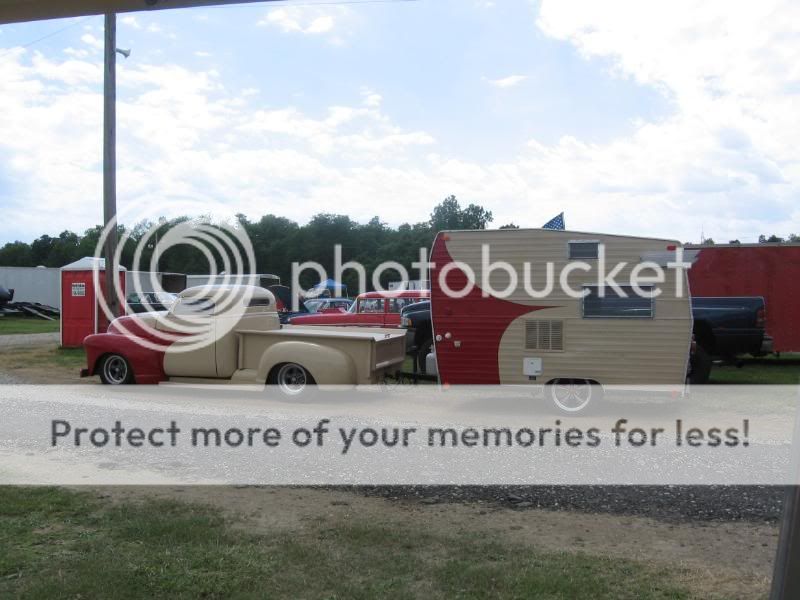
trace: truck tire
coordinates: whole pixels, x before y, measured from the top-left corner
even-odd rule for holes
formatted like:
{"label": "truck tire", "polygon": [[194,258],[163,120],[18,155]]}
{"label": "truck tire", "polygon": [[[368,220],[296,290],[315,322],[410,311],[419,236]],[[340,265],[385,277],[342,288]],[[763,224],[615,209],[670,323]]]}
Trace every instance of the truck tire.
{"label": "truck tire", "polygon": [[556,379],[545,385],[545,393],[547,398],[560,413],[569,414],[586,413],[602,393],[602,387],[595,382],[584,379]]}
{"label": "truck tire", "polygon": [[692,384],[706,384],[709,380],[712,365],[712,361],[711,357],[708,353],[702,346],[698,344],[690,360],[691,370],[689,381]]}
{"label": "truck tire", "polygon": [[309,395],[311,390],[316,384],[315,380],[305,367],[297,363],[287,362],[275,366],[271,371],[267,382],[268,384],[275,385],[282,394],[289,397],[305,397]]}
{"label": "truck tire", "polygon": [[429,355],[432,345],[432,338],[428,338],[420,343],[417,349],[416,358],[417,362],[418,372],[422,374],[426,374],[427,365],[426,364],[426,358],[428,353]]}
{"label": "truck tire", "polygon": [[134,382],[133,371],[129,362],[124,356],[117,354],[108,354],[101,358],[98,370],[101,382],[108,385],[124,385]]}

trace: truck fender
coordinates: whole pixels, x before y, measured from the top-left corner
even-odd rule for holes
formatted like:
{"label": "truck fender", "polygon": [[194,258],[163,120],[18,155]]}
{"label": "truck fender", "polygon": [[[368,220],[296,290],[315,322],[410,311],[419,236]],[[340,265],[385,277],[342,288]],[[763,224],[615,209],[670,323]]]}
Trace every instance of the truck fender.
{"label": "truck fender", "polygon": [[260,360],[257,377],[259,381],[266,381],[268,375],[275,366],[282,363],[291,362],[296,363],[306,368],[317,383],[332,384],[351,384],[356,383],[356,370],[352,360],[349,356],[340,350],[320,345],[312,342],[296,341],[286,341],[277,343],[266,350]]}

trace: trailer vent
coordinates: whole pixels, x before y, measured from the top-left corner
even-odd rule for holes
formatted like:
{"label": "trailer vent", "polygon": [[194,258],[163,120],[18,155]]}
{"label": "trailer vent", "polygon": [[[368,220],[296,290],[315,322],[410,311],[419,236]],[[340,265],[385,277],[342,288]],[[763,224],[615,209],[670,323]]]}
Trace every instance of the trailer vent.
{"label": "trailer vent", "polygon": [[525,327],[525,346],[527,350],[542,350],[559,351],[563,350],[563,321],[557,320],[527,320]]}

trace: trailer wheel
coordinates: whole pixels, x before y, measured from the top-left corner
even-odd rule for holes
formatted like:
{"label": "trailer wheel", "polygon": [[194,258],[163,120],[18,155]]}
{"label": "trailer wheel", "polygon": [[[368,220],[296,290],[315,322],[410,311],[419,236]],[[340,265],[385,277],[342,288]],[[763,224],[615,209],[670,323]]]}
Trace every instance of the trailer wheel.
{"label": "trailer wheel", "polygon": [[705,349],[698,343],[690,361],[691,372],[689,376],[689,380],[691,384],[706,384],[709,379],[712,366],[712,361],[711,357]]}
{"label": "trailer wheel", "polygon": [[127,359],[119,354],[108,354],[103,357],[100,362],[99,373],[100,378],[103,384],[114,385],[121,385],[133,383],[133,371]]}
{"label": "trailer wheel", "polygon": [[568,414],[575,414],[586,410],[597,397],[602,393],[600,386],[596,383],[589,380],[581,379],[557,379],[550,382],[546,385],[546,394],[548,398],[559,411]]}
{"label": "trailer wheel", "polygon": [[314,379],[305,367],[297,363],[288,362],[277,365],[272,369],[268,378],[268,384],[276,385],[281,392],[286,396],[295,397],[308,394],[310,386],[312,386],[316,383]]}

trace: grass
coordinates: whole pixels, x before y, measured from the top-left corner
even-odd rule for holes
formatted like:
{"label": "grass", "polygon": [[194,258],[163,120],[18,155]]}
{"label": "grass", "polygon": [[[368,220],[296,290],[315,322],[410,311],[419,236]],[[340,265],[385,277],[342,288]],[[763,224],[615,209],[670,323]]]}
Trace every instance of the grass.
{"label": "grass", "polygon": [[36,383],[77,383],[83,381],[79,376],[79,371],[87,365],[83,348],[60,348],[54,345],[4,349],[0,354],[0,372],[14,376],[25,382]]}
{"label": "grass", "polygon": [[25,368],[42,368],[46,369],[54,366],[72,369],[85,366],[86,357],[83,348],[63,348],[56,346],[34,346],[16,348],[10,351],[0,353],[0,368],[14,369]]}
{"label": "grass", "polygon": [[0,488],[0,597],[35,598],[168,597],[177,598],[370,598],[379,597],[406,598],[624,598],[671,599],[692,597],[676,580],[680,573],[635,562],[573,554],[547,554],[469,533],[436,534],[407,527],[332,523],[322,518],[307,524],[303,532],[277,531],[254,533],[226,519],[215,509],[168,501],[107,504],[91,495],[52,488]]}
{"label": "grass", "polygon": [[9,316],[2,316],[0,319],[0,335],[22,334],[43,333],[59,332],[60,323],[57,319],[52,321],[31,317]]}
{"label": "grass", "polygon": [[731,384],[786,384],[795,385],[800,383],[800,355],[794,354],[785,354],[780,357],[771,356],[758,359],[743,359],[741,368],[734,365],[719,365],[715,364],[712,368],[710,376],[710,383]]}

